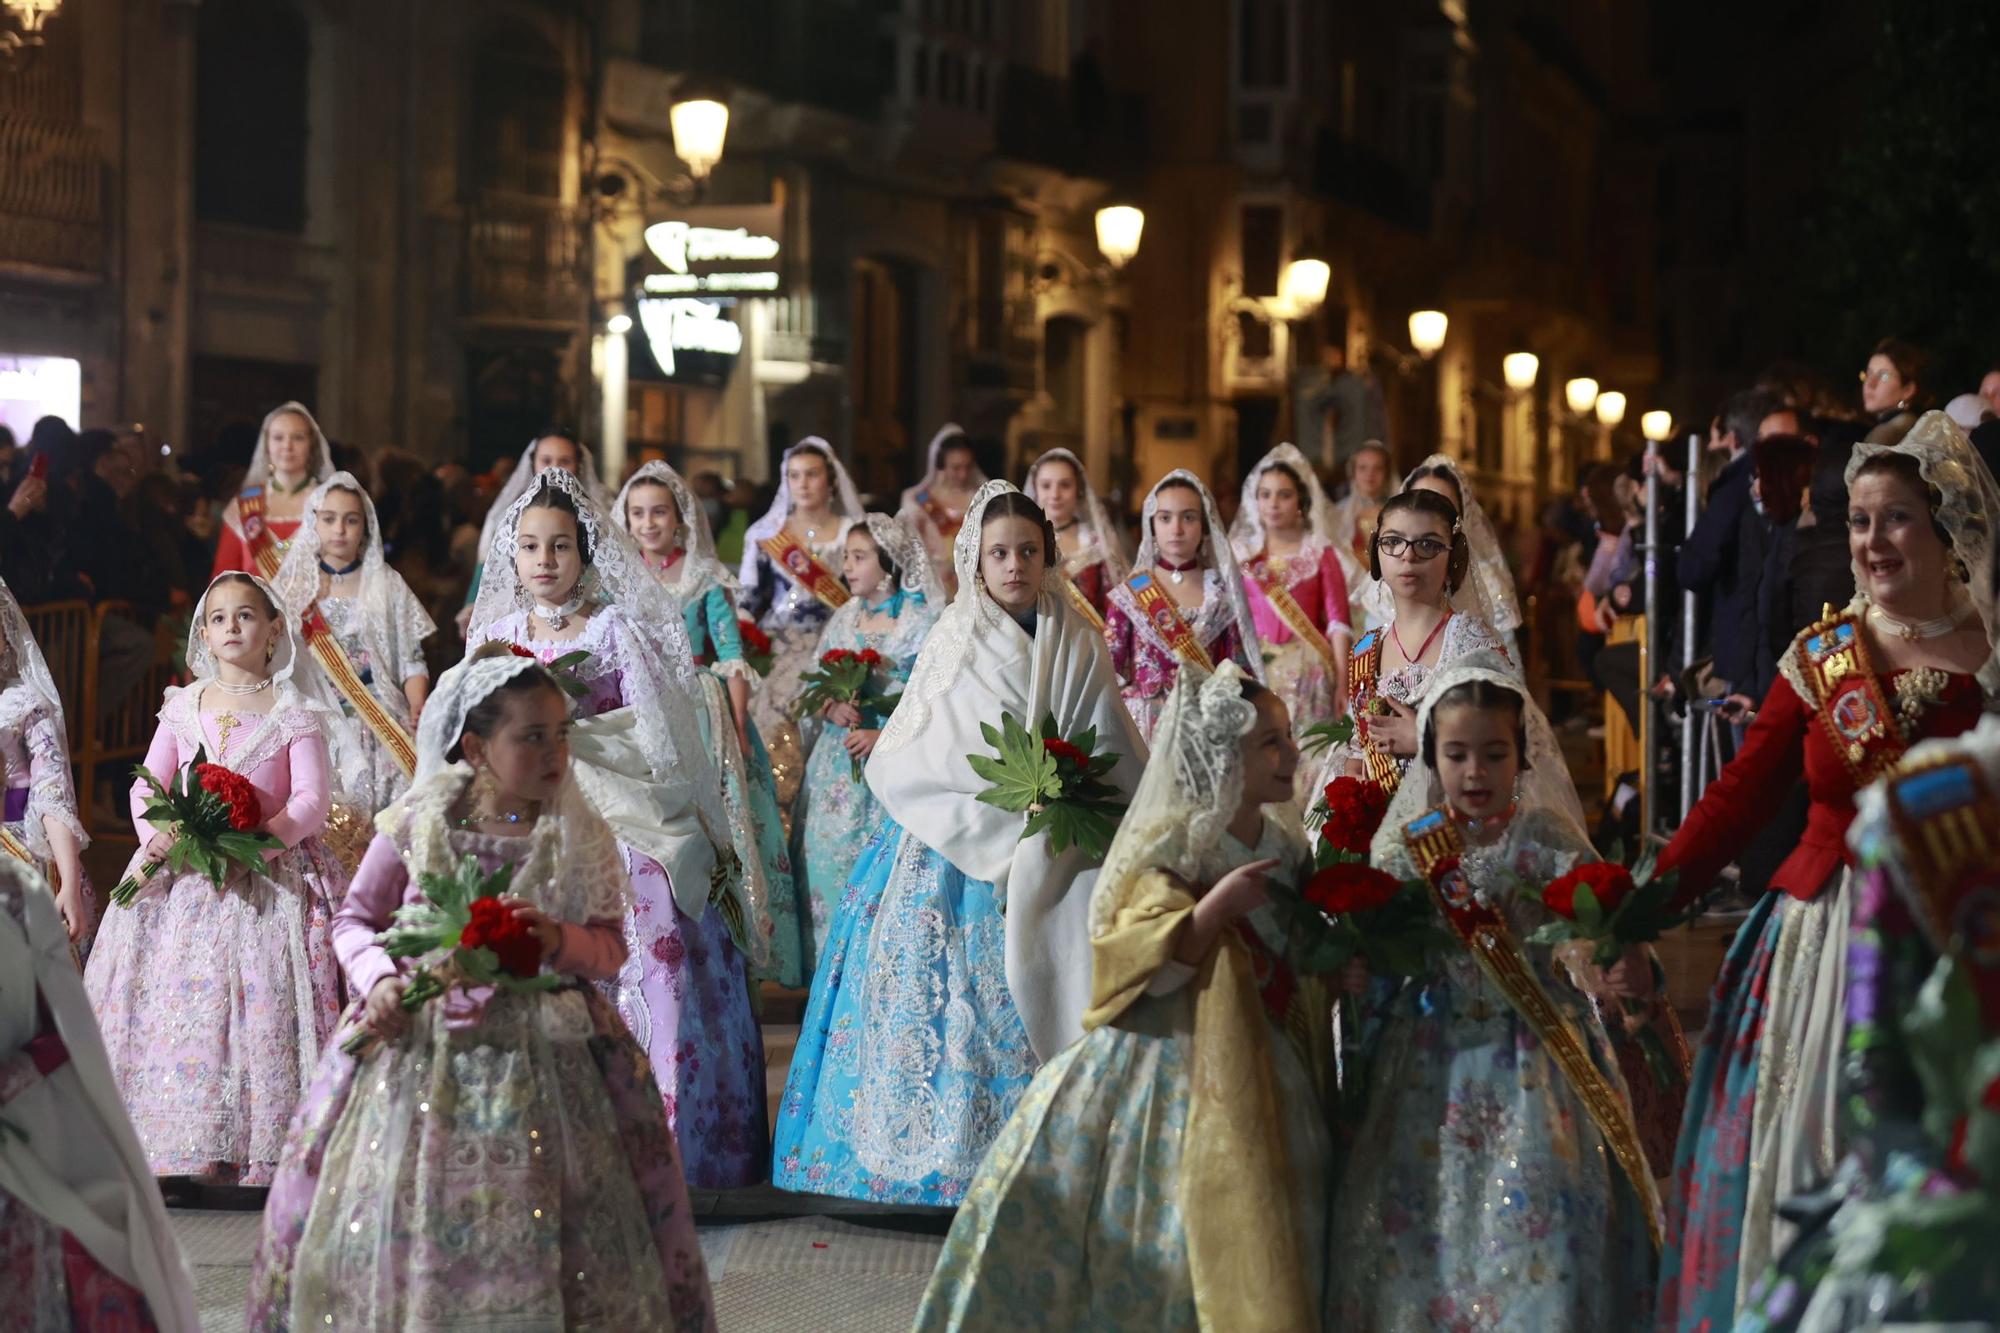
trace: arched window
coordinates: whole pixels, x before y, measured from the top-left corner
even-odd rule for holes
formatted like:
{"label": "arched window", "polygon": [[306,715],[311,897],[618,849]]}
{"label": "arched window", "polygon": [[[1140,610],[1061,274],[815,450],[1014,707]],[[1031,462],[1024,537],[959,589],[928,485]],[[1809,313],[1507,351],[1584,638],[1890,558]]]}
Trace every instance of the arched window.
{"label": "arched window", "polygon": [[540,198],[560,198],[562,193],[566,118],[567,77],[560,54],[535,32],[512,26],[489,35],[476,49],[472,67],[470,118],[466,128],[470,182],[476,189],[501,191]]}
{"label": "arched window", "polygon": [[306,21],[288,0],[205,0],[198,10],[196,80],[195,206],[197,219],[297,234],[305,230],[306,212],[308,71],[310,44]]}

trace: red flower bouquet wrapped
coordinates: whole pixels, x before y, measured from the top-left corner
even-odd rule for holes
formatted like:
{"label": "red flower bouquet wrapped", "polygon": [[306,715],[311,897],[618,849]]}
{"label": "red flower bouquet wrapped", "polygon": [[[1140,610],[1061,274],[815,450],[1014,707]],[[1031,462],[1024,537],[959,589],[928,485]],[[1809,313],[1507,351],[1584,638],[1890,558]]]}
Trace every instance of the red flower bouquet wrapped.
{"label": "red flower bouquet wrapped", "polygon": [[[418,878],[424,900],[397,908],[393,924],[376,938],[391,957],[422,959],[410,977],[400,1005],[411,1012],[455,989],[490,987],[506,993],[528,993],[553,990],[562,984],[559,976],[541,974],[542,942],[502,899],[514,872],[511,864],[485,875],[474,857],[466,855],[451,874],[424,874]],[[361,1029],[343,1045],[348,1054],[363,1054],[374,1045],[374,1034]]]}
{"label": "red flower bouquet wrapped", "polygon": [[[901,694],[884,695],[872,691],[873,674],[886,665],[887,659],[874,649],[851,650],[833,649],[822,655],[815,669],[802,674],[800,681],[802,689],[794,706],[797,716],[809,716],[830,705],[852,702],[862,713],[864,721],[879,727],[893,711]],[[863,764],[859,759],[852,761],[852,776],[859,781]]]}
{"label": "red flower bouquet wrapped", "polygon": [[163,864],[179,874],[193,869],[220,886],[232,868],[262,870],[264,852],[282,847],[281,840],[266,832],[255,831],[263,818],[256,790],[244,775],[205,760],[205,750],[199,748],[191,761],[164,788],[143,764],[134,773],[153,790],[144,812],[147,821],[171,834],[175,844],[163,861],[148,857],[110,892],[113,904],[128,906]]}
{"label": "red flower bouquet wrapped", "polygon": [[1652,855],[1648,854],[1633,871],[1614,861],[1585,863],[1540,889],[1528,886],[1526,890],[1556,918],[1531,934],[1530,942],[1559,945],[1580,941],[1590,944],[1592,957],[1599,966],[1612,966],[1630,946],[1656,940],[1667,930],[1683,925],[1700,913],[1701,903],[1677,911],[1673,903],[1677,886],[1677,874],[1654,875]]}
{"label": "red flower bouquet wrapped", "polygon": [[739,617],[737,626],[745,659],[759,676],[768,676],[773,667],[774,651],[770,638],[751,620]]}
{"label": "red flower bouquet wrapped", "polygon": [[1118,821],[1127,808],[1111,784],[1103,780],[1122,758],[1112,751],[1099,752],[1094,727],[1068,739],[1060,737],[1053,714],[1045,714],[1037,733],[1029,731],[1016,717],[1003,711],[1000,729],[982,722],[981,735],[996,753],[966,756],[976,775],[994,784],[976,799],[999,808],[1027,814],[1022,839],[1046,829],[1057,854],[1076,845],[1094,862],[1102,863]]}

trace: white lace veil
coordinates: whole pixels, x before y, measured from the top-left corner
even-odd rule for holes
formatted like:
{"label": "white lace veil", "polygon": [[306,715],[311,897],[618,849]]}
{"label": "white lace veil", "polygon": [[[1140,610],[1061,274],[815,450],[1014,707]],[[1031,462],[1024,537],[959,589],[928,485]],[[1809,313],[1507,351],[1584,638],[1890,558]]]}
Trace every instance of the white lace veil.
{"label": "white lace veil", "polygon": [[1334,504],[1322,486],[1315,470],[1299,449],[1291,443],[1280,443],[1253,466],[1244,481],[1238,510],[1229,530],[1230,543],[1239,561],[1248,561],[1263,550],[1266,537],[1256,499],[1256,488],[1263,475],[1276,465],[1285,465],[1297,476],[1304,487],[1308,506],[1306,525],[1309,535],[1329,544],[1334,544]]}
{"label": "white lace veil", "polygon": [[541,440],[553,437],[568,439],[575,447],[584,491],[601,510],[609,503],[609,494],[599,478],[591,450],[579,439],[556,431],[539,435],[528,442],[507,482],[495,496],[484,518],[478,550],[483,560],[492,548],[493,539],[508,510],[527,489],[535,474],[534,454]]}
{"label": "white lace veil", "polygon": [[41,698],[53,719],[58,733],[64,738],[67,762],[67,732],[64,707],[51,673],[18,602],[4,581],[0,578],[0,624],[4,624],[6,647],[11,659],[15,677]]}
{"label": "white lace veil", "polygon": [[[1916,459],[1922,479],[1936,489],[1941,499],[1935,518],[1949,536],[1952,552],[1965,567],[1969,595],[1987,636],[1990,652],[1977,677],[1989,694],[2000,690],[2000,611],[1995,602],[1996,524],[2000,524],[2000,485],[1962,431],[1943,411],[1925,413],[1901,441],[1891,446],[1864,442],[1855,446],[1844,474],[1850,488],[1861,467],[1871,458],[1884,454],[1902,454]],[[1859,564],[1853,569],[1857,588],[1866,586]],[[1867,603],[1866,592],[1856,592],[1855,604]]]}
{"label": "white lace veil", "polygon": [[[1230,868],[1223,834],[1237,807],[1242,785],[1242,741],[1256,723],[1256,704],[1241,697],[1245,673],[1231,660],[1210,673],[1185,665],[1177,677],[1154,734],[1151,756],[1115,836],[1092,894],[1090,931],[1094,938],[1106,932],[1135,880],[1149,870],[1167,870],[1196,885],[1209,884]],[[1280,825],[1302,853],[1306,846],[1295,808],[1279,807]]]}
{"label": "white lace veil", "polygon": [[801,452],[813,452],[822,457],[831,471],[833,486],[833,508],[840,517],[850,519],[861,518],[865,511],[851,477],[826,440],[817,436],[809,436],[787,449],[780,462],[776,492],[772,504],[763,516],[751,524],[746,533],[743,572],[743,581],[747,584],[753,582],[758,543],[775,535],[784,525],[793,509],[785,465]]}
{"label": "white lace veil", "polygon": [[[940,478],[941,456],[945,445],[963,442],[969,446],[969,439],[964,429],[955,423],[946,423],[933,436],[928,447],[925,477],[918,485],[906,489],[901,495],[901,507],[906,510],[917,504],[917,497],[920,492],[937,484]],[[988,480],[975,462],[973,484],[974,492]]]}
{"label": "white lace veil", "polygon": [[[1463,499],[1459,525],[1468,542],[1469,560],[1467,576],[1451,600],[1455,610],[1477,614],[1503,636],[1519,628],[1522,622],[1514,579],[1497,534],[1459,463],[1444,454],[1431,454],[1408,475],[1398,493],[1409,490],[1420,472],[1441,468],[1449,473]],[[1384,624],[1394,619],[1394,595],[1384,581],[1370,579],[1364,593],[1369,608]]]}
{"label": "white lace veil", "polygon": [[1379,866],[1384,856],[1400,848],[1404,826],[1445,800],[1435,768],[1423,763],[1421,738],[1430,733],[1435,706],[1455,687],[1477,679],[1502,688],[1522,699],[1528,753],[1517,781],[1516,804],[1520,812],[1532,811],[1573,824],[1576,837],[1588,846],[1587,818],[1551,725],[1524,686],[1517,669],[1496,651],[1481,650],[1457,659],[1433,677],[1417,710],[1420,755],[1406,772],[1372,843],[1371,860]]}
{"label": "white lace veil", "polygon": [[190,683],[184,687],[169,687],[165,696],[170,699],[186,688],[199,699],[201,691],[216,678],[217,662],[202,633],[207,597],[219,582],[234,579],[249,579],[278,610],[278,632],[269,666],[276,704],[301,708],[325,716],[339,716],[336,695],[305,648],[297,630],[297,622],[271,584],[259,575],[226,571],[212,579],[195,608],[185,657]]}
{"label": "white lace veil", "polygon": [[683,558],[667,585],[676,595],[687,596],[689,590],[704,588],[714,582],[733,595],[740,589],[737,578],[717,558],[712,533],[704,508],[679,473],[663,462],[653,461],[642,465],[619,491],[613,509],[614,521],[621,530],[631,532],[627,506],[632,489],[646,483],[664,486],[672,495],[680,517],[676,537],[683,550]]}
{"label": "white lace veil", "polygon": [[900,571],[900,589],[920,597],[935,607],[940,600],[941,581],[921,540],[904,519],[881,512],[869,512],[861,517],[845,520],[841,528],[842,542],[856,527],[863,528]]}
{"label": "white lace veil", "polygon": [[517,610],[526,610],[531,599],[520,583],[514,556],[521,516],[540,495],[555,490],[569,499],[591,554],[577,590],[591,602],[618,605],[633,628],[637,654],[617,664],[627,673],[627,698],[641,701],[632,708],[642,750],[654,774],[687,784],[707,829],[720,838],[728,828],[722,805],[720,778],[700,732],[701,689],[681,604],[646,568],[632,536],[606,517],[585,490],[585,481],[562,469],[545,469],[510,507],[485,555],[485,570],[467,637],[468,644],[480,642],[489,626]]}
{"label": "white lace veil", "polygon": [[1031,498],[1035,497],[1036,474],[1044,464],[1053,461],[1065,462],[1070,466],[1078,482],[1077,518],[1095,538],[1093,559],[1087,563],[1103,562],[1109,582],[1121,582],[1129,576],[1130,570],[1122,531],[1109,521],[1100,496],[1090,482],[1082,461],[1069,449],[1058,447],[1047,450],[1037,458],[1027,471],[1022,488]]}
{"label": "white lace veil", "polygon": [[437,627],[413,596],[395,599],[384,550],[380,525],[372,498],[351,473],[343,471],[332,474],[311,493],[303,510],[301,524],[272,583],[289,617],[300,618],[319,596],[321,544],[316,517],[330,490],[341,487],[359,496],[367,532],[362,555],[357,597],[363,612],[363,637],[376,670],[399,671],[405,649],[415,650]]}
{"label": "white lace veil", "polygon": [[296,401],[288,401],[271,410],[260,427],[256,446],[242,484],[244,488],[268,485],[271,476],[267,440],[270,424],[281,414],[297,414],[307,422],[313,440],[308,472],[315,482],[323,482],[333,474],[329,442],[312,414],[303,404]]}
{"label": "white lace veil", "polygon": [[1199,565],[1217,571],[1231,606],[1247,660],[1251,663],[1254,676],[1262,682],[1264,670],[1261,641],[1249,608],[1244,580],[1235,552],[1225,534],[1212,492],[1192,473],[1185,469],[1175,469],[1159,480],[1147,494],[1141,514],[1141,537],[1133,568],[1143,571],[1152,569],[1157,557],[1153,528],[1160,491],[1172,485],[1192,488],[1200,498],[1208,530],[1195,556]]}

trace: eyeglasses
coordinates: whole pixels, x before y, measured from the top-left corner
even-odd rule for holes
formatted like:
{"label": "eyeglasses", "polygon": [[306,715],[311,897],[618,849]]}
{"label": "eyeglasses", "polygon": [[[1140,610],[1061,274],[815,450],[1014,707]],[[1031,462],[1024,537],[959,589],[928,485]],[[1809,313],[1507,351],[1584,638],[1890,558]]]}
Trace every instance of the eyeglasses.
{"label": "eyeglasses", "polygon": [[1859,373],[1859,382],[1864,385],[1868,384],[1871,380],[1878,383],[1886,383],[1898,377],[1894,369],[1886,369],[1871,371],[1865,369]]}
{"label": "eyeglasses", "polygon": [[1428,562],[1442,555],[1450,549],[1449,544],[1433,537],[1407,538],[1399,534],[1392,533],[1379,536],[1377,540],[1380,551],[1389,556],[1399,558],[1408,553],[1418,563]]}

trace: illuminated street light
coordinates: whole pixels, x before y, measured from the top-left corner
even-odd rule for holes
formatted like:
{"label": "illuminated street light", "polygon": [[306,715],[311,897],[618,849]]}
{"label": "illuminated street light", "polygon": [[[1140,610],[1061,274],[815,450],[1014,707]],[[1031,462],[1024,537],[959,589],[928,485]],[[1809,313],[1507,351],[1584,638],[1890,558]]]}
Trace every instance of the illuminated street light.
{"label": "illuminated street light", "polygon": [[1599,383],[1594,379],[1586,376],[1573,378],[1567,381],[1564,387],[1565,399],[1570,410],[1579,415],[1589,412],[1596,401],[1599,391]]}
{"label": "illuminated street light", "polygon": [[628,314],[621,312],[611,316],[606,323],[606,330],[610,335],[619,336],[629,333],[633,325],[632,317]]}
{"label": "illuminated street light", "polygon": [[707,97],[696,97],[676,102],[669,110],[676,154],[687,164],[690,174],[698,181],[704,181],[723,155],[729,117],[727,104]]}
{"label": "illuminated street light", "polygon": [[1449,321],[1446,313],[1438,310],[1418,310],[1410,314],[1408,321],[1411,345],[1418,354],[1427,358],[1435,354],[1443,345],[1446,339]]}
{"label": "illuminated street light", "polygon": [[1281,276],[1277,304],[1287,318],[1298,319],[1309,315],[1323,304],[1330,284],[1330,267],[1326,261],[1314,258],[1298,258],[1287,264]]}
{"label": "illuminated street light", "polygon": [[1520,351],[1507,354],[1502,360],[1503,379],[1510,390],[1525,391],[1532,389],[1537,379],[1539,368],[1539,359],[1533,352]]}
{"label": "illuminated street light", "polygon": [[1645,412],[1641,417],[1640,422],[1642,435],[1648,440],[1657,443],[1664,442],[1671,438],[1673,431],[1673,418],[1671,412],[1657,409]]}
{"label": "illuminated street light", "polygon": [[1121,204],[1102,207],[1095,213],[1095,229],[1098,249],[1113,269],[1121,269],[1135,257],[1140,247],[1145,219],[1143,211],[1135,206]]}
{"label": "illuminated street light", "polygon": [[1610,428],[1616,428],[1623,420],[1627,410],[1627,396],[1620,391],[1606,391],[1597,395],[1595,403],[1595,413],[1600,424]]}

